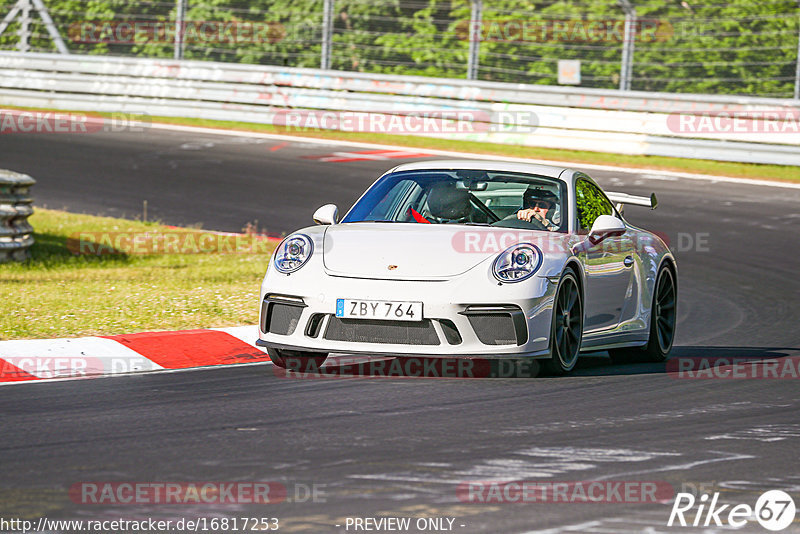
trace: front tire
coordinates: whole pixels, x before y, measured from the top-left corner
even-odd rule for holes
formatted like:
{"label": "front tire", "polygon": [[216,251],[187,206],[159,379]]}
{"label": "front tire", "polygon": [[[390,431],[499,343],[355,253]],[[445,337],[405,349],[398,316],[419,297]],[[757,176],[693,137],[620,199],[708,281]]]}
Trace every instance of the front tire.
{"label": "front tire", "polygon": [[567,271],[562,277],[559,283],[554,301],[550,340],[550,359],[546,361],[548,370],[553,374],[561,375],[572,370],[577,362],[581,345],[583,329],[583,313],[582,300],[576,275],[571,271]]}
{"label": "front tire", "polygon": [[632,347],[609,350],[610,358],[616,363],[626,363],[637,361],[658,363],[666,360],[673,344],[676,327],[677,292],[673,273],[669,267],[663,267],[657,277],[652,305],[648,344],[643,347]]}
{"label": "front tire", "polygon": [[293,351],[268,348],[267,352],[274,365],[287,370],[298,372],[317,372],[327,358],[327,353],[321,353],[302,351]]}

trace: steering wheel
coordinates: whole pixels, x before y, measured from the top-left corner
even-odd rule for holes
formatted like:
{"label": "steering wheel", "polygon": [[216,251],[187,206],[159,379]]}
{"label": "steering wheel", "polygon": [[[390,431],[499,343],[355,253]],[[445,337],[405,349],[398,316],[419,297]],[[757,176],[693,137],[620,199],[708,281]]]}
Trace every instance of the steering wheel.
{"label": "steering wheel", "polygon": [[547,230],[546,226],[540,221],[534,217],[532,217],[530,222],[517,218],[516,212],[496,222],[502,223],[501,226],[494,222],[493,225],[505,227],[532,230]]}

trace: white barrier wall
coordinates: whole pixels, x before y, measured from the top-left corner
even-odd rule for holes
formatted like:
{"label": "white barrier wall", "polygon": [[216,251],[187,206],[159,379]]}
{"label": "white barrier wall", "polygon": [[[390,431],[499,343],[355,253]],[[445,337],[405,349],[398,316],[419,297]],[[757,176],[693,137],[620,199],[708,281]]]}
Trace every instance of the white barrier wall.
{"label": "white barrier wall", "polygon": [[[242,121],[283,125],[289,116],[323,118],[343,119],[350,112],[364,112],[388,118],[416,116],[456,116],[471,124],[455,133],[434,128],[391,130],[387,132],[518,145],[631,154],[667,156],[800,166],[800,101],[722,96],[631,92],[471,81],[206,62],[4,52],[0,54],[0,105],[39,107],[70,110],[143,113],[154,115]],[[344,120],[328,120],[321,126],[348,130]]]}

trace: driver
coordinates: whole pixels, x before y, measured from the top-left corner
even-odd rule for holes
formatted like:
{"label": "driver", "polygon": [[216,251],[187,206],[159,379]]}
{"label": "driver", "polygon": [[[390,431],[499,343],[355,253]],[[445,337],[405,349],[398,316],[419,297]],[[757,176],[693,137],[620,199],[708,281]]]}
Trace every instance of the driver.
{"label": "driver", "polygon": [[534,219],[544,226],[547,231],[556,231],[559,225],[557,219],[556,209],[557,203],[557,196],[549,190],[539,187],[533,186],[529,186],[524,193],[522,209],[517,212],[517,219],[524,220],[530,222]]}

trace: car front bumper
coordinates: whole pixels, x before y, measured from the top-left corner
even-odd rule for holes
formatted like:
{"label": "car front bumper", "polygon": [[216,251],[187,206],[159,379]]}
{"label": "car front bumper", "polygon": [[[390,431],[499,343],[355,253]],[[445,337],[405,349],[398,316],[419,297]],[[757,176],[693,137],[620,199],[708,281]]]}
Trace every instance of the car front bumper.
{"label": "car front bumper", "polygon": [[[441,281],[379,280],[336,276],[318,272],[315,277],[301,271],[288,276],[273,272],[268,274],[262,286],[258,346],[288,350],[387,356],[397,356],[494,358],[549,357],[549,340],[556,283],[543,276],[535,276],[523,282],[498,284],[493,278],[476,280],[474,275]],[[336,301],[340,298],[361,300],[418,301],[423,303],[423,322],[350,319],[344,320],[335,317]]]}

